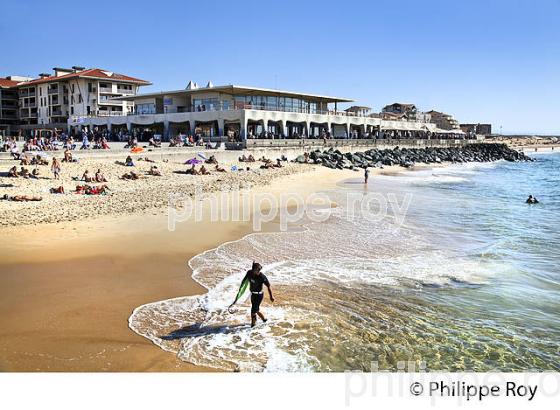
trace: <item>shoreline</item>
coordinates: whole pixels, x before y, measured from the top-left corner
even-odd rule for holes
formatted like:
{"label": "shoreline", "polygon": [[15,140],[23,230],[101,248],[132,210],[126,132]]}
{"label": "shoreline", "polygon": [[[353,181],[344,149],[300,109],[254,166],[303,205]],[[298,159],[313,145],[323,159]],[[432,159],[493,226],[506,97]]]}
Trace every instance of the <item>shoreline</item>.
{"label": "shoreline", "polygon": [[[0,371],[211,371],[179,360],[129,329],[128,318],[134,309],[149,302],[202,293],[206,290],[193,280],[187,262],[196,255],[228,241],[236,240],[253,232],[251,222],[183,222],[174,233],[168,231],[165,216],[148,214],[132,216],[103,217],[92,220],[39,225],[31,231],[4,227],[0,231],[11,240],[0,252],[1,325],[0,332]],[[344,178],[344,172],[322,169],[311,172],[286,176],[273,180],[271,185],[253,189],[251,195],[265,191],[279,193],[288,189],[299,192],[312,192]],[[322,171],[329,178],[318,178]],[[195,234],[196,241],[185,240]],[[275,229],[272,222],[265,229]]]}
{"label": "shoreline", "polygon": [[[0,331],[0,371],[212,371],[183,361],[153,345],[151,341],[133,332],[127,324],[132,311],[143,305],[167,299],[204,294],[208,290],[194,280],[188,262],[198,254],[253,233],[251,221],[237,222],[186,221],[174,232],[167,231],[166,218],[160,213],[142,212],[137,215],[101,217],[90,220],[39,225],[31,232],[13,227],[0,227],[0,232],[10,235],[10,244],[1,250],[0,287],[3,291],[0,306],[3,326]],[[305,165],[309,171],[272,178],[269,185],[260,185],[250,191],[251,196],[264,192],[277,196],[286,191],[308,194],[334,187],[339,181],[363,175],[353,170],[333,170],[320,166]],[[372,169],[370,183],[375,183],[375,174],[393,175],[444,166],[448,164],[420,164],[411,169],[396,166]],[[277,221],[264,225],[267,232],[278,229]],[[196,236],[194,243],[187,239]]]}

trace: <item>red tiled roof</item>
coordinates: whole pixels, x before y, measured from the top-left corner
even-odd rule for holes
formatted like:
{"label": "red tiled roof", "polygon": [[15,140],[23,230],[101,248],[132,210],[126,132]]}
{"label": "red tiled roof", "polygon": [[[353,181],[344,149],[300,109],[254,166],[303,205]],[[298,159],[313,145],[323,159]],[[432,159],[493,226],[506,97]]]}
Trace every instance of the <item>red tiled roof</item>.
{"label": "red tiled roof", "polygon": [[146,85],[152,84],[148,81],[144,80],[104,70],[97,68],[92,68],[73,73],[70,73],[59,76],[51,76],[20,83],[23,86],[39,84],[54,81],[59,81],[68,79],[81,77],[85,78],[106,79],[129,82]]}
{"label": "red tiled roof", "polygon": [[0,87],[4,88],[8,88],[16,86],[19,83],[16,81],[14,81],[3,78],[0,78]]}

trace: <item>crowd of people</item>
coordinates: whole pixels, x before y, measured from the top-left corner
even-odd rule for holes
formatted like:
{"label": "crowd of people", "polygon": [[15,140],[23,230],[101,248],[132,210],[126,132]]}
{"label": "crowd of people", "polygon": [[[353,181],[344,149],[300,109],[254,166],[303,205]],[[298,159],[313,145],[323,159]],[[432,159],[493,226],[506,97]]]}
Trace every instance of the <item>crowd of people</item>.
{"label": "crowd of people", "polygon": [[[73,150],[77,149],[74,138],[55,134],[51,137],[35,137],[26,141],[23,150],[16,155],[12,155],[13,159],[19,161],[19,165],[13,165],[4,176],[11,178],[42,179],[57,181],[62,180],[62,172],[64,164],[80,163],[73,155]],[[72,193],[83,195],[105,195],[110,194],[109,179],[100,167],[94,172],[84,168],[80,176],[74,176],[70,179],[76,182],[76,186]],[[121,180],[133,181],[149,177],[159,177],[163,175],[162,170],[156,165],[154,160],[146,157],[127,155],[123,162],[117,161],[121,166],[133,168],[117,177]],[[194,175],[210,175],[214,173],[226,173],[230,171],[250,171],[251,167],[241,167],[234,165],[229,169],[219,163],[215,155],[207,157],[200,153],[201,159],[193,158],[185,162],[190,166],[185,170],[176,172]],[[283,156],[275,161],[264,157],[257,161],[252,154],[239,156],[239,162],[250,163],[260,163],[259,168],[264,169],[283,168],[282,162],[288,160]],[[0,198],[16,202],[41,201],[44,197],[33,195],[5,195]],[[46,188],[46,192],[55,195],[64,195],[68,192],[60,181],[57,185]],[[4,149],[14,154],[15,140],[10,138],[4,142]],[[135,169],[140,161],[149,164],[149,169],[143,172],[139,172]],[[89,146],[89,135],[82,135],[82,146]],[[98,141],[103,145],[105,136],[99,136],[99,140],[94,134],[93,141]],[[57,141],[62,141],[60,156],[56,157],[55,152],[59,149]],[[129,146],[134,147],[138,143],[135,138],[131,138]],[[41,166],[50,171],[50,177],[48,172],[41,172]],[[189,143],[194,140],[185,137],[185,141]],[[170,162],[167,158],[161,162]],[[42,151],[52,151],[47,153]]]}

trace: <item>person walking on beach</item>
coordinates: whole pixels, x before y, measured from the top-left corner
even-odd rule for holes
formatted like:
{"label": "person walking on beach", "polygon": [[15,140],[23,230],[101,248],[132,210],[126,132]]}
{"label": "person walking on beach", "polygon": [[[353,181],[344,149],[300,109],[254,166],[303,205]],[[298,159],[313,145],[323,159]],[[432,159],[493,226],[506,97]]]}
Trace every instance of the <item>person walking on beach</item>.
{"label": "person walking on beach", "polygon": [[365,168],[364,175],[364,183],[366,184],[368,183],[369,173],[369,169],[367,168]]}
{"label": "person walking on beach", "polygon": [[53,158],[51,166],[51,171],[53,172],[55,180],[56,179],[60,179],[61,164],[58,160],[57,158]]}
{"label": "person walking on beach", "polygon": [[248,280],[249,282],[249,287],[251,294],[251,327],[255,327],[257,316],[264,322],[268,321],[260,311],[260,305],[264,297],[263,285],[266,285],[271,302],[274,302],[274,298],[272,292],[270,284],[266,276],[261,271],[262,267],[258,262],[253,262],[251,270],[247,271],[243,281]]}

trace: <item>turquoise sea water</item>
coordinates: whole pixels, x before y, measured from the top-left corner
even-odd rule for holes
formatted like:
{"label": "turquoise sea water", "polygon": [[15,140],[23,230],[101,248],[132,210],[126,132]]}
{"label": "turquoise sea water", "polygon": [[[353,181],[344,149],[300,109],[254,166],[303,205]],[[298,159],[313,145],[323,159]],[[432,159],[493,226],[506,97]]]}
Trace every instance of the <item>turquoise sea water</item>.
{"label": "turquoise sea water", "polygon": [[[254,234],[206,252],[190,260],[195,279],[209,289],[208,294],[153,303],[138,308],[130,318],[130,328],[186,361],[227,370],[268,371],[333,371],[383,369],[396,370],[423,362],[428,371],[521,371],[560,370],[560,244],[560,154],[542,154],[532,163],[467,164],[371,178],[367,189],[358,179],[345,181],[328,194],[339,206],[326,222],[306,222],[300,232]],[[262,305],[271,322],[251,330],[247,325],[247,301],[232,315],[225,309],[243,273],[254,258],[262,262],[279,300],[274,306]],[[382,220],[372,220],[359,212],[349,219],[345,203],[348,194],[378,193],[402,204],[405,197],[411,201],[402,226],[390,215]],[[530,193],[542,202],[531,206],[524,203]]]}

